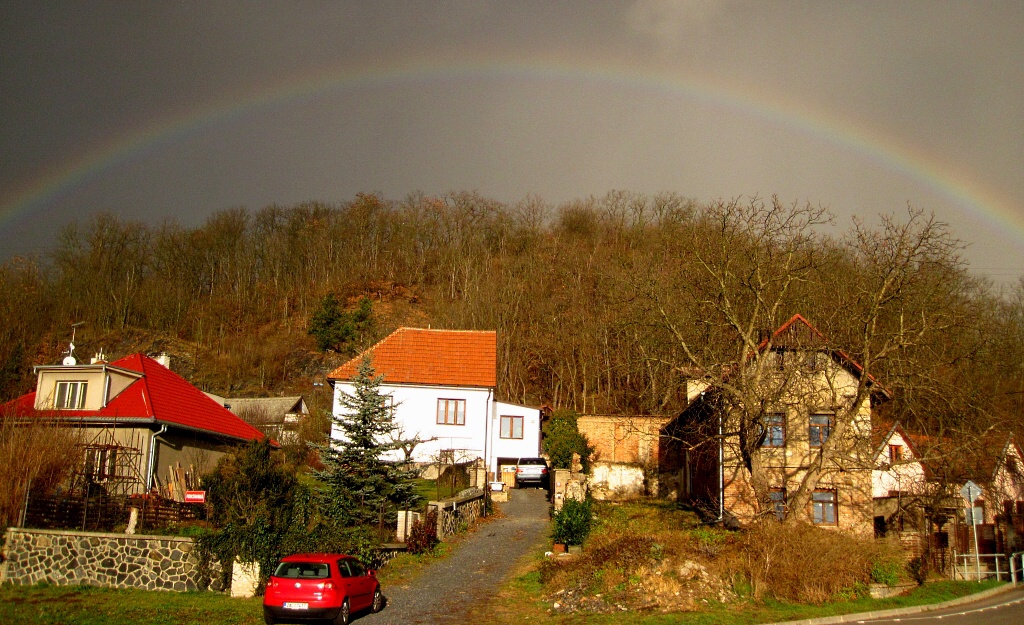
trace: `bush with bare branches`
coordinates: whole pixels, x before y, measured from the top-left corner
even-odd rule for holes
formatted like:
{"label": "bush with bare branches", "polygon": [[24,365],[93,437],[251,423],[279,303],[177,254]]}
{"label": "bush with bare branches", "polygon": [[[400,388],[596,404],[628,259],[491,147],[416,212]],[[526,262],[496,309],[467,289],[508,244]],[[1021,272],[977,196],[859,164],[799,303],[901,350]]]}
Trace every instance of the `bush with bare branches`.
{"label": "bush with bare branches", "polygon": [[18,420],[12,417],[0,415],[0,466],[5,467],[5,479],[0,480],[0,523],[5,527],[19,523],[27,492],[40,495],[50,494],[55,488],[71,477],[82,457],[77,448],[80,442],[80,431],[74,428],[63,427],[43,418],[32,418],[28,420]]}
{"label": "bush with bare branches", "polygon": [[749,580],[755,597],[771,596],[780,599],[817,604],[866,592],[868,583],[872,581],[872,572],[880,567],[889,568],[896,562],[902,570],[903,555],[899,544],[815,527],[806,523],[781,524],[772,520],[765,520],[751,526],[745,533],[739,560],[741,571]]}

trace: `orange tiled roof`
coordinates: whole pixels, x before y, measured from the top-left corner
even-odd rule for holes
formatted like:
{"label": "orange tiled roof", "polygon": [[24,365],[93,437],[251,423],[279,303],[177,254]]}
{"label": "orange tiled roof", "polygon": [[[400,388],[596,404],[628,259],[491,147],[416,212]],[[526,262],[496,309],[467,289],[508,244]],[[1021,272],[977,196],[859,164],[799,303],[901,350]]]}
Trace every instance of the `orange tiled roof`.
{"label": "orange tiled roof", "polygon": [[372,366],[378,375],[383,375],[385,383],[396,384],[402,383],[432,385],[482,387],[494,388],[496,384],[496,331],[435,330],[401,327],[365,352],[331,372],[327,377],[333,380],[349,380],[354,378],[364,355],[368,353],[372,356]]}

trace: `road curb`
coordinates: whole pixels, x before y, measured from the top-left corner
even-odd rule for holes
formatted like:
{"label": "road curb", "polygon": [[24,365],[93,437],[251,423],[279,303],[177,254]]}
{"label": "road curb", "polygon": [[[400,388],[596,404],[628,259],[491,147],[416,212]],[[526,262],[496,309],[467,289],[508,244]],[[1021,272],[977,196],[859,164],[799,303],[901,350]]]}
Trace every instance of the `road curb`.
{"label": "road curb", "polygon": [[764,624],[765,625],[826,625],[855,622],[857,621],[909,615],[939,610],[977,601],[1018,588],[1011,583],[1006,585],[940,603],[885,610],[855,613],[824,617],[788,621]]}

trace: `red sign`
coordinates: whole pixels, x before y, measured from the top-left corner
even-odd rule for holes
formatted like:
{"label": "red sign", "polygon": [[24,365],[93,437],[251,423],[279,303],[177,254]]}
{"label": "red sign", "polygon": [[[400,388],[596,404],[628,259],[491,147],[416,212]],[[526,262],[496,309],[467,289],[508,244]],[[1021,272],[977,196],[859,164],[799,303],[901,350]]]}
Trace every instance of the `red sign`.
{"label": "red sign", "polygon": [[206,499],[206,490],[200,491],[185,491],[184,500],[187,503],[205,503]]}

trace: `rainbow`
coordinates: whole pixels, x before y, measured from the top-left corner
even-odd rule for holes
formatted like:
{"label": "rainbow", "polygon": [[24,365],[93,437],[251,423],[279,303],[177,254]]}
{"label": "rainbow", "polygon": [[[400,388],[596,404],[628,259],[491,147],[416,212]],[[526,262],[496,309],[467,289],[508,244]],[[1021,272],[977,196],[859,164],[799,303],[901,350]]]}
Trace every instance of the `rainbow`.
{"label": "rainbow", "polygon": [[716,77],[694,73],[683,75],[634,67],[606,60],[568,63],[542,59],[511,61],[498,59],[460,63],[430,59],[363,66],[356,68],[341,66],[265,88],[232,92],[205,104],[202,108],[164,117],[93,148],[61,166],[40,172],[19,188],[0,196],[0,224],[41,206],[113,166],[247,114],[338,91],[363,87],[483,79],[506,78],[589,83],[658,93],[667,97],[685,98],[705,106],[759,118],[853,152],[884,169],[913,180],[1001,230],[1008,229],[1024,242],[1024,218],[1008,199],[983,186],[961,169],[916,147],[879,134],[864,126],[785,97],[726,82]]}

